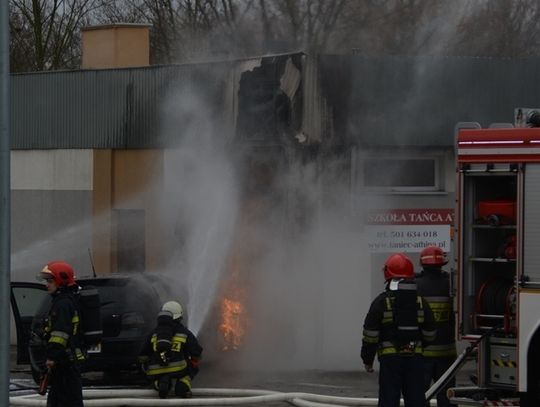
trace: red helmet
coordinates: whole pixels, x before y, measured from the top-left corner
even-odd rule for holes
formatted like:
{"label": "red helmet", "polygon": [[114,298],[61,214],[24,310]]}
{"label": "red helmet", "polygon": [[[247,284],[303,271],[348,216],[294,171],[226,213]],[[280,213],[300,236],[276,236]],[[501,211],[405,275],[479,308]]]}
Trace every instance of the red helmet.
{"label": "red helmet", "polygon": [[389,256],[385,263],[383,268],[385,280],[389,280],[395,278],[403,278],[410,279],[414,278],[414,269],[412,261],[404,254],[399,253]]}
{"label": "red helmet", "polygon": [[47,264],[40,273],[42,278],[52,278],[57,286],[71,286],[76,284],[73,269],[70,264],[62,261],[54,261]]}
{"label": "red helmet", "polygon": [[441,248],[433,246],[429,246],[424,248],[420,254],[420,264],[423,266],[436,266],[440,267],[448,263],[447,257],[445,252]]}

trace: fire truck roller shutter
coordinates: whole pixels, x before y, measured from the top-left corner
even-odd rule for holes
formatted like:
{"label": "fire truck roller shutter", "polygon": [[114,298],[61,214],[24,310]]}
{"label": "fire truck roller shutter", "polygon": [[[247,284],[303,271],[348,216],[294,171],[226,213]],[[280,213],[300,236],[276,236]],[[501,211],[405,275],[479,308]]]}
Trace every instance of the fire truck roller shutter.
{"label": "fire truck roller shutter", "polygon": [[540,164],[536,163],[527,163],[524,171],[525,175],[524,180],[523,217],[526,221],[523,230],[523,273],[528,281],[532,283],[540,283],[540,250],[537,250],[540,246]]}

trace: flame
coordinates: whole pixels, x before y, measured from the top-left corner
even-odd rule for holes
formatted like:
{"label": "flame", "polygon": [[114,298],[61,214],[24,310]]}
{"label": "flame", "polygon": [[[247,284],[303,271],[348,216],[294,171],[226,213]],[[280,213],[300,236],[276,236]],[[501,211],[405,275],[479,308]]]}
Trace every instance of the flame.
{"label": "flame", "polygon": [[243,338],[246,332],[245,325],[245,319],[246,315],[244,307],[240,301],[236,301],[228,298],[224,298],[221,304],[222,317],[222,321],[219,328],[223,335],[224,343],[222,350],[226,351],[231,350],[236,350],[240,347]]}
{"label": "flame", "polygon": [[237,225],[236,235],[226,267],[226,273],[227,277],[222,288],[223,295],[220,303],[221,311],[221,322],[219,327],[223,340],[222,351],[229,351],[238,350],[242,344],[248,328],[249,320],[249,311],[246,307],[250,294],[250,281],[249,277],[260,255],[261,245],[257,238],[258,229],[254,227],[260,214],[262,205],[260,199],[252,197],[245,202]]}

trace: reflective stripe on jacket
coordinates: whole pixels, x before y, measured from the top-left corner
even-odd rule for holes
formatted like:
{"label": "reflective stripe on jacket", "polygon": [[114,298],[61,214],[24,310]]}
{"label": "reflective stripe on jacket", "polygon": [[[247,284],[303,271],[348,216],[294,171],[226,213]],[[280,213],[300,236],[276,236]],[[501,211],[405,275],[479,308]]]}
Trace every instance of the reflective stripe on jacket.
{"label": "reflective stripe on jacket", "polygon": [[146,372],[147,376],[153,376],[165,374],[173,374],[182,372],[187,368],[187,363],[184,359],[180,361],[169,361],[166,365],[162,365],[158,363],[153,363],[148,365]]}
{"label": "reflective stripe on jacket", "polygon": [[47,358],[56,362],[62,362],[68,360],[84,361],[86,358],[81,346],[82,342],[80,335],[80,322],[79,313],[74,296],[75,287],[71,289],[63,287],[53,294],[53,301],[46,320],[45,331],[48,335],[46,354]]}
{"label": "reflective stripe on jacket", "polygon": [[[187,360],[192,357],[199,358],[202,352],[202,348],[199,344],[195,336],[184,326],[180,322],[176,323],[172,332],[172,336],[168,338],[161,336],[158,338],[157,328],[152,332],[143,351],[143,355],[149,356],[149,363],[146,369],[146,376],[153,378],[164,374],[168,374],[181,380],[183,377],[188,376],[190,367]],[[158,349],[158,343],[162,344],[170,342],[170,350],[161,354]]]}
{"label": "reflective stripe on jacket", "polygon": [[[361,356],[365,364],[372,364],[376,354],[380,357],[398,354],[402,355],[419,354],[423,352],[423,343],[433,341],[435,337],[436,331],[434,325],[433,315],[425,299],[417,295],[416,298],[416,322],[418,323],[413,326],[397,326],[394,319],[393,301],[393,295],[391,291],[387,291],[380,294],[372,303],[364,322]],[[418,331],[417,340],[405,345],[400,345],[398,340],[397,331],[400,329],[404,331],[410,330],[414,330]]]}
{"label": "reflective stripe on jacket", "polygon": [[418,293],[424,297],[432,311],[434,316],[437,333],[435,340],[424,348],[424,356],[429,357],[442,357],[440,358],[455,357],[457,356],[455,337],[455,316],[453,308],[453,299],[450,295],[450,275],[439,268],[425,268],[417,279],[417,283]]}

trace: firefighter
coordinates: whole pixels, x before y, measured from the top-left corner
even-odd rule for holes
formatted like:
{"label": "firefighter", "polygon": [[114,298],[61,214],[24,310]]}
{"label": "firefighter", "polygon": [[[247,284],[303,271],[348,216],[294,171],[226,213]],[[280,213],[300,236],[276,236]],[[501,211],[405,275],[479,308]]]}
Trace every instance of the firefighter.
{"label": "firefighter", "polygon": [[191,381],[198,372],[198,364],[203,350],[194,334],[182,324],[183,311],[182,307],[177,301],[168,301],[162,306],[161,311],[158,315],[156,328],[152,331],[143,351],[143,359],[148,359],[146,370],[146,375],[152,382],[154,387],[158,392],[160,398],[166,398],[172,388],[176,396],[186,398],[191,398]]}
{"label": "firefighter", "polygon": [[423,377],[423,343],[433,341],[435,334],[433,316],[427,302],[417,294],[412,261],[405,255],[398,253],[389,256],[383,267],[386,289],[372,303],[364,322],[361,356],[367,372],[374,372],[373,364],[376,353],[380,364],[379,381],[379,407],[399,407],[400,397],[403,394],[406,407],[423,407],[425,403]]}
{"label": "firefighter", "polygon": [[46,343],[46,362],[47,374],[50,387],[47,399],[47,407],[76,407],[83,406],[82,387],[79,364],[85,360],[82,337],[80,333],[80,313],[77,298],[79,288],[75,280],[73,268],[68,263],[61,261],[54,261],[47,264],[42,270],[39,275],[46,283],[48,293],[52,296],[52,303],[44,324],[44,339]]}
{"label": "firefighter", "polygon": [[[417,285],[418,293],[426,299],[433,313],[437,332],[435,341],[424,348],[424,368],[425,390],[429,389],[432,383],[437,381],[452,364],[457,356],[455,337],[455,321],[453,307],[453,300],[450,294],[450,275],[441,268],[448,262],[445,252],[440,247],[428,246],[420,254],[421,273],[417,278]],[[437,395],[437,407],[450,407],[451,405],[446,395],[446,390],[456,384],[453,378]]]}

